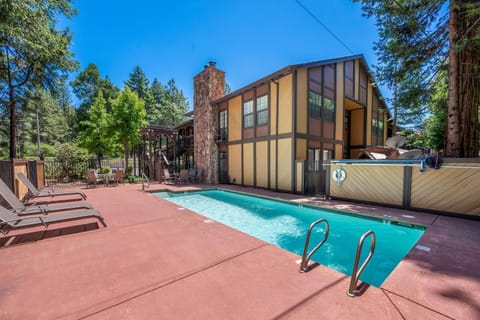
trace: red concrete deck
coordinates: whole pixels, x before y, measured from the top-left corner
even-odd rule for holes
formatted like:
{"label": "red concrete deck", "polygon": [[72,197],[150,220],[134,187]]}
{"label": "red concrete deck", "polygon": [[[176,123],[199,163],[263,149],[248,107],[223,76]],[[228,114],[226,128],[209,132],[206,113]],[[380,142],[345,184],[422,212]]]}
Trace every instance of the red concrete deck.
{"label": "red concrete deck", "polygon": [[[350,298],[345,294],[350,278],[333,270],[320,266],[305,274],[298,273],[298,256],[218,223],[205,223],[205,218],[140,190],[141,185],[128,185],[108,188],[84,189],[91,204],[102,213],[108,226],[104,228],[93,220],[78,221],[52,227],[45,233],[42,228],[18,231],[0,239],[0,319],[279,319],[480,319],[480,221],[476,221],[341,202],[326,201],[239,187],[235,189],[299,201],[311,202],[331,207],[428,224],[428,229],[417,244],[430,248],[429,252],[414,248],[379,289],[370,286],[362,297]],[[164,189],[165,185],[152,185],[151,189]]]}

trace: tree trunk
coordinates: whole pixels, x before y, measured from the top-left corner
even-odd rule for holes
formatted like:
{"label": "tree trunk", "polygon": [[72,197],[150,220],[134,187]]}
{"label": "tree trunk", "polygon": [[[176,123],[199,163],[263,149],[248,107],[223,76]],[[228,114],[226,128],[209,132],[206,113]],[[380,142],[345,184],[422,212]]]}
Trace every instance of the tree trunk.
{"label": "tree trunk", "polygon": [[449,50],[448,57],[449,55],[448,76],[448,106],[447,129],[447,136],[446,157],[460,157],[460,144],[459,111],[458,72],[458,54],[456,46],[458,38],[457,21],[457,13],[458,15],[457,2],[454,0],[450,0],[449,37]]}
{"label": "tree trunk", "polygon": [[478,29],[474,27],[480,20],[480,15],[469,15],[467,11],[468,7],[464,6],[458,11],[459,17],[466,17],[458,21],[458,33],[462,35],[460,39],[464,44],[458,54],[459,60],[459,100],[460,118],[461,144],[460,157],[479,157],[479,118],[478,110],[480,102],[480,79],[479,75],[480,58],[478,52],[475,48],[475,40],[471,41],[475,36]]}
{"label": "tree trunk", "polygon": [[129,153],[128,142],[124,142],[124,148],[125,164],[125,172],[129,171],[128,170],[128,161]]}
{"label": "tree trunk", "polygon": [[15,98],[14,89],[13,85],[9,85],[9,93],[10,115],[10,157],[11,159],[16,158],[16,103]]}

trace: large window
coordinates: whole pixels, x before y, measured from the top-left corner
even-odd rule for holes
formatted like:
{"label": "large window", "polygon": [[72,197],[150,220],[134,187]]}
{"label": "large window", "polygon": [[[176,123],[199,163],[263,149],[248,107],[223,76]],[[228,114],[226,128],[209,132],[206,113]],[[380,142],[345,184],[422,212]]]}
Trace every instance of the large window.
{"label": "large window", "polygon": [[254,126],[254,119],[253,104],[253,100],[251,100],[243,103],[243,124],[244,128],[250,128]]}
{"label": "large window", "polygon": [[268,95],[263,95],[265,96],[258,97],[256,100],[257,125],[264,125],[268,123]]}
{"label": "large window", "polygon": [[335,115],[335,65],[325,65],[325,66],[313,68],[309,70],[309,102],[308,106],[309,110],[309,117],[321,120],[321,123],[316,124],[312,122],[311,134],[328,139],[334,139]]}
{"label": "large window", "polygon": [[219,133],[222,138],[222,140],[227,140],[228,134],[228,124],[227,119],[228,119],[227,115],[227,110],[222,110],[224,111],[220,111],[219,116]]}

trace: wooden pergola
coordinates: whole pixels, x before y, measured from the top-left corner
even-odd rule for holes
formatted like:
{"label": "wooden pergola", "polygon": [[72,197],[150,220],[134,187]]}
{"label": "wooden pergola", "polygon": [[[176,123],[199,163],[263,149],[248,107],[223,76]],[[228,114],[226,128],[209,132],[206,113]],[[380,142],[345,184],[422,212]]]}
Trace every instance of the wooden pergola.
{"label": "wooden pergola", "polygon": [[[178,130],[160,126],[152,125],[141,129],[142,145],[140,160],[140,165],[142,173],[144,173],[151,179],[160,179],[162,175],[162,167],[170,165],[166,157],[161,151],[163,146],[167,146],[171,143],[175,148],[178,136]],[[148,170],[148,172],[144,171]]]}

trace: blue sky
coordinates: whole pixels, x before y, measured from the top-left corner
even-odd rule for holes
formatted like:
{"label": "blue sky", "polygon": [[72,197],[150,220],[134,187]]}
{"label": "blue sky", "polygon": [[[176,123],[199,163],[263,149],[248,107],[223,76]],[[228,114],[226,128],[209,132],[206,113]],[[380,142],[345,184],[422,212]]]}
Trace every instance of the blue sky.
{"label": "blue sky", "polygon": [[[339,57],[352,54],[316,21],[294,0],[280,0],[206,1],[104,0],[100,1],[78,0],[74,3],[79,13],[65,24],[74,32],[72,49],[83,70],[89,63],[96,63],[103,77],[108,75],[114,84],[122,88],[126,79],[135,66],[140,66],[151,81],[156,77],[163,84],[173,77],[192,105],[193,99],[193,77],[211,60],[217,61],[217,67],[225,71],[227,83],[235,90],[287,65]],[[315,14],[317,18],[331,30],[347,45],[354,54],[364,54],[371,69],[377,60],[372,47],[377,36],[374,20],[363,18],[359,5],[349,0],[300,0],[302,4]],[[387,89],[381,88],[384,95],[388,95]]]}

